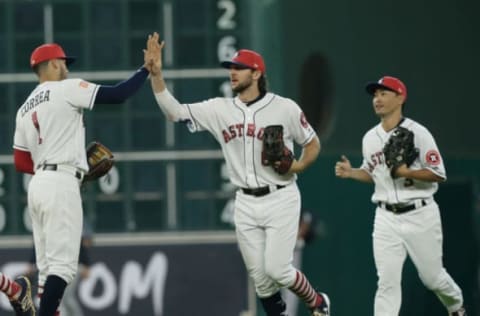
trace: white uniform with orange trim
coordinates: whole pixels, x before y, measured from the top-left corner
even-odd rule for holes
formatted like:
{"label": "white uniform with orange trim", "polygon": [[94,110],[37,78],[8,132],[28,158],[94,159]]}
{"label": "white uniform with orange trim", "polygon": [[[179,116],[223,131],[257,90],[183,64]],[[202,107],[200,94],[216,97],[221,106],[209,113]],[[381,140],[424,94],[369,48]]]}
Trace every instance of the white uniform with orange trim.
{"label": "white uniform with orange trim", "polygon": [[[374,256],[379,279],[375,302],[375,316],[395,316],[399,314],[401,302],[401,278],[403,265],[407,255],[411,258],[423,283],[437,295],[449,311],[456,311],[463,305],[463,299],[461,290],[444,268],[442,260],[443,253],[442,244],[443,236],[439,208],[432,196],[437,190],[439,185],[435,182],[426,182],[403,178],[393,179],[385,162],[382,150],[394,130],[386,132],[380,123],[366,133],[363,139],[362,149],[364,158],[361,168],[370,174],[375,184],[375,190],[371,200],[377,205],[374,226],[373,238]],[[446,180],[446,173],[442,158],[432,135],[425,127],[410,119],[406,118],[401,122],[401,126],[413,131],[415,147],[419,149],[419,156],[409,168],[413,169],[428,169]],[[399,214],[386,210],[386,204],[402,207],[413,205],[412,210]]]}
{"label": "white uniform with orange trim", "polygon": [[[263,98],[248,106],[238,98],[216,98],[193,104],[181,104],[166,90],[155,95],[162,111],[174,121],[188,121],[189,130],[193,132],[206,130],[210,132],[220,144],[224,155],[231,182],[239,188],[255,189],[269,186],[270,193],[259,197],[247,194],[241,189],[236,192],[234,219],[238,241],[246,267],[254,281],[259,297],[268,297],[279,291],[280,287],[291,286],[295,280],[296,272],[291,263],[297,235],[301,203],[300,193],[296,184],[296,175],[278,175],[271,166],[262,166],[261,159],[264,128],[269,125],[282,125],[284,129],[284,143],[293,152],[294,142],[302,146],[310,142],[316,135],[299,106],[295,102],[272,93],[267,93]],[[276,277],[275,283],[268,275]]]}
{"label": "white uniform with orange trim", "polygon": [[[57,275],[69,283],[75,275],[77,269],[83,217],[80,189],[81,178],[88,169],[85,150],[85,130],[83,120],[83,109],[92,109],[99,86],[79,79],[67,79],[60,81],[49,81],[39,84],[32,92],[17,112],[13,148],[30,152],[34,165],[35,174],[31,179],[28,190],[28,203],[32,221],[33,233],[39,271],[39,284],[43,285],[48,275]],[[45,164],[50,167],[44,169]]]}

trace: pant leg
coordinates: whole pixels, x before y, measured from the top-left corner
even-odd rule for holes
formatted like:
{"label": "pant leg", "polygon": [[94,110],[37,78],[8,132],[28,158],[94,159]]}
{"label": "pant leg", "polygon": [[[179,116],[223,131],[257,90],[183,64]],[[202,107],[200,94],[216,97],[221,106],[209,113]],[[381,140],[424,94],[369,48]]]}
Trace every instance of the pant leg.
{"label": "pant leg", "polygon": [[374,316],[398,316],[401,304],[401,282],[403,265],[405,261],[407,253],[402,240],[398,234],[397,229],[398,228],[396,215],[379,208],[377,208],[374,222],[373,243],[374,258],[377,271],[378,281],[374,304]]}
{"label": "pant leg", "polygon": [[291,185],[283,189],[270,194],[271,196],[267,202],[266,215],[264,223],[266,230],[265,269],[266,273],[282,288],[292,286],[295,281],[297,271],[293,265],[293,254],[298,235],[298,230],[300,215],[300,195],[298,189],[295,185]]}
{"label": "pant leg", "polygon": [[29,207],[32,207],[34,235],[39,271],[39,283],[44,282],[43,278],[49,275],[55,275],[60,277],[68,283],[72,281],[77,270],[83,219],[83,214],[78,179],[67,173],[51,171],[43,171],[35,175],[32,179],[29,186]]}
{"label": "pant leg", "polygon": [[266,234],[264,228],[258,222],[255,206],[255,197],[248,196],[237,192],[236,196],[234,217],[235,229],[239,248],[246,268],[249,275],[252,279],[258,296],[261,298],[267,298],[278,292],[278,286],[265,274],[265,262],[264,258]]}
{"label": "pant leg", "polygon": [[281,287],[291,286],[295,280],[296,270],[292,264],[294,247],[297,237],[300,212],[300,196],[298,188],[294,183],[284,188],[262,197],[255,197],[238,192],[236,196],[235,209],[235,224],[238,243],[247,269],[254,282],[258,296],[262,298],[271,296],[279,291]]}
{"label": "pant leg", "polygon": [[459,287],[447,272],[443,266],[443,236],[439,209],[437,204],[434,202],[426,206],[413,212],[405,214],[405,220],[408,221],[409,232],[405,234],[405,237],[408,253],[414,264],[419,274],[420,278],[426,287],[434,292],[449,312],[457,311],[463,304],[463,298],[461,290]]}
{"label": "pant leg", "polygon": [[41,208],[36,202],[33,196],[34,189],[30,186],[28,192],[28,208],[32,223],[33,238],[34,242],[35,254],[35,263],[37,267],[38,273],[38,281],[39,293],[43,290],[39,290],[44,286],[48,273],[48,268],[47,261],[45,253],[45,234],[43,231],[42,217],[40,212]]}

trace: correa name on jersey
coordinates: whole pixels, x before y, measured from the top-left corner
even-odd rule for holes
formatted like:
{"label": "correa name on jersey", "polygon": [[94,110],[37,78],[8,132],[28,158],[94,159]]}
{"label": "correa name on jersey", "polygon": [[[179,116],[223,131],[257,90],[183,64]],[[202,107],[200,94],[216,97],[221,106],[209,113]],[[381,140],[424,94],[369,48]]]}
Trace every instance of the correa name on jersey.
{"label": "correa name on jersey", "polygon": [[42,90],[30,98],[22,105],[21,112],[21,116],[23,117],[27,112],[36,107],[40,104],[44,102],[49,101],[50,90]]}
{"label": "correa name on jersey", "polygon": [[[239,137],[243,137],[244,131],[244,124],[242,123],[237,123],[239,124],[234,124],[229,126],[227,130],[222,130],[222,132],[224,139],[225,143],[227,143],[233,139]],[[256,134],[256,129],[257,129],[255,124],[247,124],[246,135],[246,136],[254,138],[255,137],[260,140],[262,140],[263,136],[264,128],[260,128]]]}

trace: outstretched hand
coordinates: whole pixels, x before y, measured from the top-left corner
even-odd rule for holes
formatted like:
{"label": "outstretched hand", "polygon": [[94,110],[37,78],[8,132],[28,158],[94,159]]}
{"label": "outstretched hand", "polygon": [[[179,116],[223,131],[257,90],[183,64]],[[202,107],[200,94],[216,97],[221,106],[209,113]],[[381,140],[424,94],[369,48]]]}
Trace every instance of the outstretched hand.
{"label": "outstretched hand", "polygon": [[344,178],[348,178],[351,176],[352,168],[351,164],[347,157],[343,155],[342,154],[341,159],[341,160],[336,163],[335,168],[335,174],[337,177]]}
{"label": "outstretched hand", "polygon": [[154,76],[160,74],[162,69],[162,50],[164,46],[164,42],[163,41],[159,43],[159,35],[156,31],[152,34],[148,34],[147,45],[147,49],[144,49],[144,67]]}

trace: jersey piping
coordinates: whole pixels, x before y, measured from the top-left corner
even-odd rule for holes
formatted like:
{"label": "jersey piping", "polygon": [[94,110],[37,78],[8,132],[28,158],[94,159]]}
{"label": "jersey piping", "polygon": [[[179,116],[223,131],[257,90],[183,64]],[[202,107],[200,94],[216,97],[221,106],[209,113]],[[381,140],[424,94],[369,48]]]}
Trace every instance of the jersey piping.
{"label": "jersey piping", "polygon": [[[243,124],[245,125],[246,118],[243,110],[237,103],[236,105],[235,99],[231,99],[232,103],[235,107],[239,109],[243,116]],[[246,132],[244,132],[242,136],[243,136],[244,147],[243,145],[244,155],[243,154],[244,159],[244,163],[242,164],[246,165],[246,147],[245,149],[246,144],[246,140],[245,136]],[[247,183],[248,185],[247,173],[245,173],[245,183]],[[258,184],[258,181],[257,182]]]}
{"label": "jersey piping", "polygon": [[[255,120],[256,115],[262,110],[267,108],[267,106],[271,105],[271,104],[275,98],[275,96],[273,93],[272,96],[271,100],[267,101],[268,102],[254,112],[253,115],[253,123],[257,122]],[[254,163],[253,166],[255,178],[256,183],[257,181],[257,186],[261,186],[259,184],[257,172],[255,165]],[[252,153],[253,157],[251,158],[254,158],[254,143],[256,143],[252,141]],[[263,142],[262,143],[263,145]]]}
{"label": "jersey piping", "polygon": [[192,120],[191,124],[194,125],[193,128],[194,130],[198,130],[198,126],[200,125],[196,119],[195,118],[190,108],[190,104],[186,104],[186,106],[189,112],[190,116],[192,119]]}

